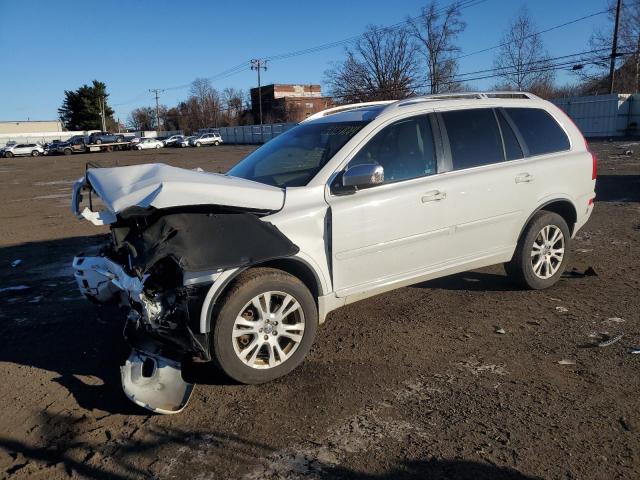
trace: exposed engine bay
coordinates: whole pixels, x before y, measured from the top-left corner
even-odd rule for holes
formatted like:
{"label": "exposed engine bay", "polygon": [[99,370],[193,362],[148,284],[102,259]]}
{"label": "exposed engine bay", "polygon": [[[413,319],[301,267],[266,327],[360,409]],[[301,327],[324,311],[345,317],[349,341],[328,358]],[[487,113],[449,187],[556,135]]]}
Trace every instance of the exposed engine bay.
{"label": "exposed engine bay", "polygon": [[[109,223],[111,232],[110,239],[93,255],[78,254],[73,261],[75,279],[82,294],[97,304],[111,303],[120,307],[126,320],[124,337],[134,350],[122,369],[122,380],[125,393],[137,404],[160,413],[177,413],[185,407],[193,386],[183,381],[180,375],[181,362],[187,359],[211,361],[209,332],[201,330],[200,319],[204,299],[211,286],[225,270],[240,269],[273,259],[295,255],[299,249],[272,224],[261,219],[272,211],[221,205],[169,205],[165,208],[157,208],[147,202],[127,206],[121,211],[105,210],[95,213],[90,196],[100,191],[100,200],[108,206],[118,202],[113,197],[121,193],[126,176],[116,183],[112,174],[133,167],[122,167],[114,169],[91,169],[74,186],[72,209],[76,215],[98,224]],[[146,189],[154,192],[157,201],[165,181],[159,177],[160,187]],[[149,180],[150,166],[135,166],[137,172],[147,167],[145,180]],[[79,211],[84,196],[90,200],[89,207]],[[215,184],[207,187],[215,190]]]}

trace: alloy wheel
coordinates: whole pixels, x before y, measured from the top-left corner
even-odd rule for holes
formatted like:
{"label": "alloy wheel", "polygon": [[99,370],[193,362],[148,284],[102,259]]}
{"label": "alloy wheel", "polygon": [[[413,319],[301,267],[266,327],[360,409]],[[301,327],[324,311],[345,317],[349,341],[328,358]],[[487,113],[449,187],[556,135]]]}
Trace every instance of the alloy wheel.
{"label": "alloy wheel", "polygon": [[565,241],[564,236],[560,228],[554,225],[547,225],[540,230],[534,241],[531,253],[531,264],[535,275],[542,279],[547,279],[553,276],[559,269],[564,258],[565,250]]}

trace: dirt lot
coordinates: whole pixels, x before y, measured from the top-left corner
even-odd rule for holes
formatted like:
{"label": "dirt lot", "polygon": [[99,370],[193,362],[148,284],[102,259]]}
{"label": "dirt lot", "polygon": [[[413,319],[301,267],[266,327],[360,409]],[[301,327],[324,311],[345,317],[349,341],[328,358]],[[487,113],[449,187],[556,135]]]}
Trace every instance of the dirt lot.
{"label": "dirt lot", "polygon": [[[576,269],[551,290],[532,292],[512,288],[499,267],[457,275],[379,296],[332,313],[319,332],[315,347],[303,366],[285,378],[262,386],[236,386],[207,366],[185,373],[199,384],[186,411],[176,416],[154,416],[130,403],[121,392],[118,365],[128,353],[121,340],[121,321],[97,317],[95,308],[76,293],[69,266],[73,254],[92,244],[101,230],[73,218],[69,210],[69,187],[90,161],[107,166],[159,161],[184,167],[223,171],[252,150],[248,146],[81,155],[69,157],[0,159],[0,407],[0,478],[289,478],[557,479],[640,479],[640,355],[630,355],[631,347],[640,347],[640,143],[631,157],[608,158],[621,151],[612,144],[594,144],[601,156],[596,213],[574,241],[568,270]],[[594,343],[623,331],[625,336],[612,346],[597,348]],[[592,266],[598,276],[578,275]]]}

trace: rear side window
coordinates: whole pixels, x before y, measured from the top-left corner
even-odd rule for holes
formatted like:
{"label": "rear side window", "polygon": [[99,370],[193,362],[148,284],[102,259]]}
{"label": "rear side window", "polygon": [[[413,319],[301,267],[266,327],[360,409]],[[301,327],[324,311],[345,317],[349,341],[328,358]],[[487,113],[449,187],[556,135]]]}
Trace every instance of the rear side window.
{"label": "rear side window", "polygon": [[568,137],[553,117],[548,113],[541,109],[525,108],[506,108],[505,110],[513,121],[520,133],[529,151],[529,155],[538,155],[568,150],[571,146]]}
{"label": "rear side window", "polygon": [[504,152],[499,128],[493,110],[489,108],[475,109],[449,111],[441,114],[449,141],[452,158],[453,169],[458,170],[496,163],[504,161]]}

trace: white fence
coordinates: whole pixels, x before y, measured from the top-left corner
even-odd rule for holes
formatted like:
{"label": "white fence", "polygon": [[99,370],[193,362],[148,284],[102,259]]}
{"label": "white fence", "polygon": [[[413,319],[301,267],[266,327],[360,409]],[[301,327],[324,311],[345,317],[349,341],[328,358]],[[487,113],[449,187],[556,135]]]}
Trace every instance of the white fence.
{"label": "white fence", "polygon": [[259,144],[264,143],[296,125],[296,123],[282,123],[278,124],[272,124],[243,126],[227,127],[220,127],[219,130],[224,142],[230,144]]}
{"label": "white fence", "polygon": [[569,115],[586,137],[605,137],[628,136],[640,134],[640,94],[612,94],[606,95],[562,98],[550,100]]}

